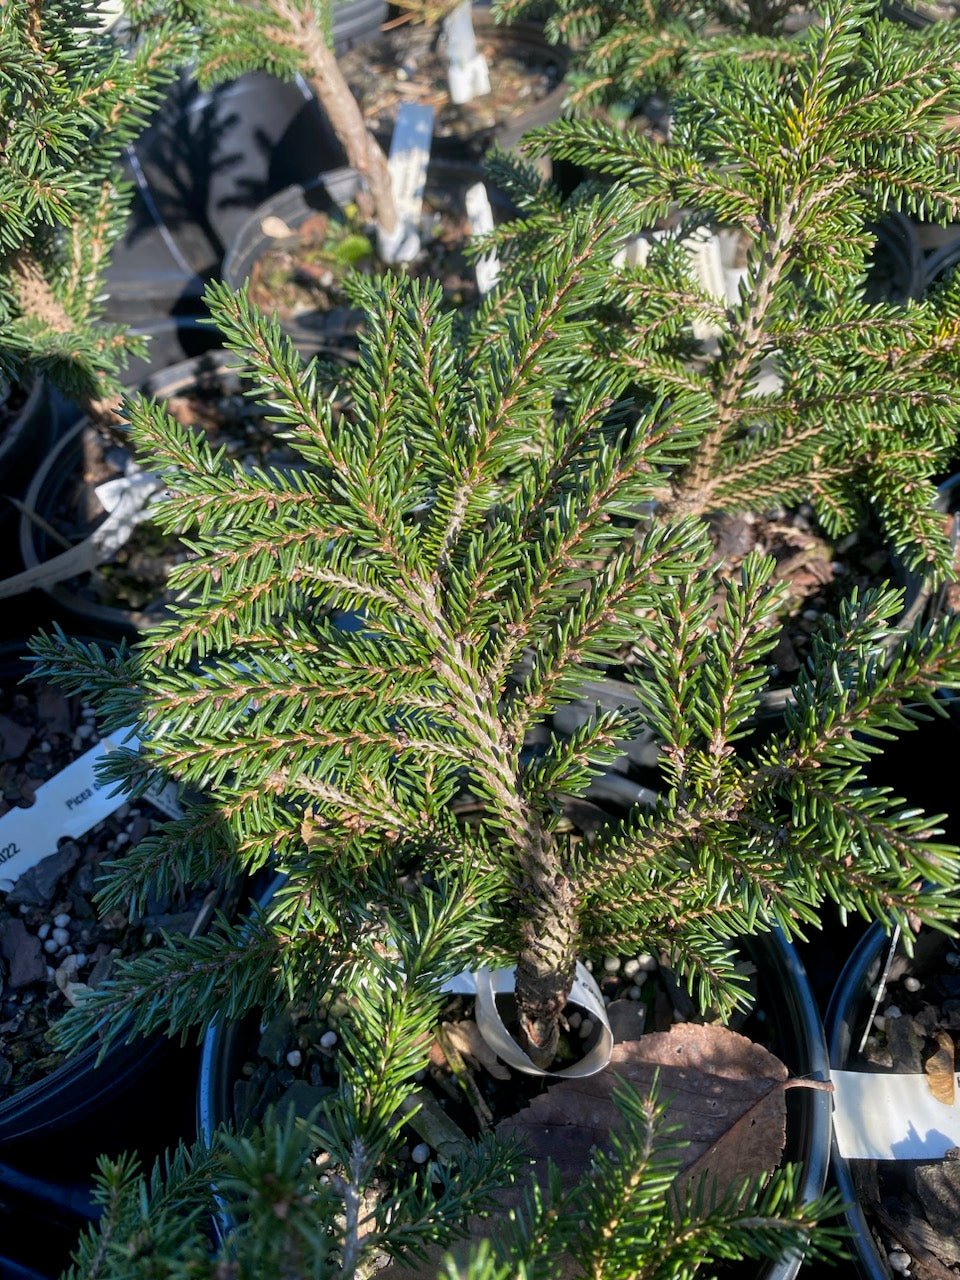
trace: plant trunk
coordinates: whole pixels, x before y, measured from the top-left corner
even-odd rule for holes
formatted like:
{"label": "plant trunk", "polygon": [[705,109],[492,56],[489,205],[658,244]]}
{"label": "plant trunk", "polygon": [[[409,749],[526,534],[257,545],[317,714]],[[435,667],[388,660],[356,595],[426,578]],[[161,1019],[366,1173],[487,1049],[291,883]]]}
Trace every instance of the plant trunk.
{"label": "plant trunk", "polygon": [[564,874],[538,874],[526,893],[528,918],[524,926],[524,940],[516,968],[516,994],[522,1046],[536,1066],[547,1070],[556,1056],[559,1038],[560,1018],[569,996],[574,977],[577,931],[574,888]]}
{"label": "plant trunk", "polygon": [[398,224],[398,215],[386,156],[368,130],[359,107],[322,32],[310,15],[295,4],[274,0],[273,9],[284,21],[295,45],[301,55],[306,77],[334,132],[346,152],[348,162],[365,180],[373,205],[373,216],[378,226],[387,235],[393,234]]}

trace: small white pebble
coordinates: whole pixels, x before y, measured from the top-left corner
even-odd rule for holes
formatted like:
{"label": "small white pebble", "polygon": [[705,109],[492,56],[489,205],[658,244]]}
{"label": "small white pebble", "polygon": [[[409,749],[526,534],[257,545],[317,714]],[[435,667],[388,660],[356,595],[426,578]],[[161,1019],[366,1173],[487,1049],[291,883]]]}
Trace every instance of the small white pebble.
{"label": "small white pebble", "polygon": [[576,1011],[568,1017],[567,1021],[570,1028],[575,1029],[579,1028],[582,1022],[582,1015]]}
{"label": "small white pebble", "polygon": [[50,753],[52,750],[52,744],[48,741],[45,740],[40,743],[40,749],[42,753]]}
{"label": "small white pebble", "polygon": [[74,751],[82,751],[84,744],[84,739],[80,734],[78,730],[77,732],[73,734],[71,741],[71,746]]}
{"label": "small white pebble", "polygon": [[632,977],[638,972],[640,968],[638,960],[634,957],[627,960],[623,965],[623,972],[626,977]]}
{"label": "small white pebble", "polygon": [[75,957],[78,968],[84,968],[88,963],[88,958],[86,954],[82,952],[78,952]]}
{"label": "small white pebble", "polygon": [[327,1031],[320,1037],[320,1047],[328,1049],[332,1048],[338,1043],[338,1037],[335,1031]]}
{"label": "small white pebble", "polygon": [[909,976],[905,978],[903,983],[904,987],[908,992],[915,993],[920,990],[921,984],[917,977]]}
{"label": "small white pebble", "polygon": [[44,923],[37,929],[37,937],[41,940],[45,940],[48,936],[52,926],[48,923]]}
{"label": "small white pebble", "polygon": [[605,956],[603,963],[604,971],[611,973],[615,973],[620,969],[621,961],[619,957],[615,956]]}
{"label": "small white pebble", "polygon": [[425,1143],[419,1143],[411,1150],[411,1158],[414,1163],[419,1164],[424,1164],[430,1159],[430,1147]]}
{"label": "small white pebble", "polygon": [[53,967],[47,964],[46,969],[47,982],[55,982],[55,971]]}
{"label": "small white pebble", "polygon": [[293,1068],[299,1068],[302,1064],[302,1055],[299,1049],[294,1049],[286,1054],[286,1060],[289,1066]]}
{"label": "small white pebble", "polygon": [[594,1031],[594,1023],[589,1017],[582,1020],[579,1031],[581,1038],[586,1038]]}
{"label": "small white pebble", "polygon": [[29,913],[30,908],[28,904],[21,904],[19,910],[21,915],[25,915]]}
{"label": "small white pebble", "polygon": [[54,954],[60,949],[60,945],[52,938],[48,938],[44,943],[44,951],[49,954]]}
{"label": "small white pebble", "polygon": [[639,970],[647,973],[657,971],[659,967],[659,963],[655,956],[648,953],[642,953],[636,957],[638,964]]}
{"label": "small white pebble", "polygon": [[642,998],[642,989],[640,985],[634,984],[628,990],[627,995],[629,999],[638,1000]]}
{"label": "small white pebble", "polygon": [[884,1016],[888,1019],[897,1019],[902,1016],[902,1012],[897,1005],[889,1005],[884,1011]]}
{"label": "small white pebble", "polygon": [[908,1275],[910,1271],[911,1263],[910,1256],[905,1252],[901,1250],[893,1250],[887,1254],[887,1260],[892,1270],[901,1274]]}
{"label": "small white pebble", "polygon": [[594,967],[592,960],[588,959],[584,961],[584,967],[590,972],[592,972]]}
{"label": "small white pebble", "polygon": [[130,842],[130,837],[129,833],[122,831],[116,835],[114,842],[117,848]]}
{"label": "small white pebble", "polygon": [[873,1021],[873,1026],[877,1031],[882,1032],[885,1030],[887,1021],[885,1017],[881,1015],[877,1015]]}
{"label": "small white pebble", "polygon": [[76,736],[83,741],[87,740],[93,736],[94,732],[94,726],[88,723],[83,723],[78,726],[76,733]]}
{"label": "small white pebble", "polygon": [[70,941],[69,931],[64,928],[54,928],[52,935],[52,939],[56,942],[58,946],[67,946]]}
{"label": "small white pebble", "polygon": [[71,916],[67,913],[60,913],[54,917],[53,922],[54,926],[58,928],[66,928],[71,922]]}
{"label": "small white pebble", "polygon": [[816,621],[819,617],[818,610],[813,609],[802,610],[801,616],[804,620],[811,621]]}
{"label": "small white pebble", "polygon": [[60,963],[60,968],[69,979],[75,976],[78,968],[77,957],[71,953],[64,957]]}
{"label": "small white pebble", "polygon": [[95,718],[96,713],[93,707],[85,706],[81,708],[81,717],[85,720],[91,720]]}

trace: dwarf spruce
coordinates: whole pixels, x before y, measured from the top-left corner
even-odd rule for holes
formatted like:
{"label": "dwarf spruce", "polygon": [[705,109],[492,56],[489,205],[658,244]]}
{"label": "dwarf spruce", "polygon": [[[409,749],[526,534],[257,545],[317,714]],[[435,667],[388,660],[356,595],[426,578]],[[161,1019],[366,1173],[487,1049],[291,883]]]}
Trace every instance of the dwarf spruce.
{"label": "dwarf spruce", "polygon": [[[944,223],[960,217],[960,138],[949,118],[960,108],[960,41],[952,23],[916,32],[877,16],[870,4],[825,5],[815,26],[777,45],[784,57],[755,60],[732,51],[706,61],[677,94],[669,143],[599,117],[564,120],[537,132],[533,149],[579,165],[619,191],[624,246],[639,238],[636,265],[619,265],[599,255],[583,265],[595,272],[598,306],[593,331],[571,360],[568,378],[597,363],[628,376],[642,405],[682,396],[683,414],[675,418],[677,452],[654,495],[662,513],[760,512],[810,501],[828,537],[838,541],[873,518],[905,565],[937,575],[950,563],[941,518],[935,513],[933,478],[951,469],[960,429],[956,388],[960,327],[960,281],[946,280],[917,302],[868,301],[867,273],[879,219],[889,210]],[[595,186],[585,185],[566,204],[531,172],[504,157],[497,161],[497,179],[518,201],[526,219],[494,234],[520,288],[527,272],[576,232],[582,209],[603,207]],[[725,231],[739,239],[745,271],[731,296],[715,293],[694,275],[686,243],[711,231]]]}
{"label": "dwarf spruce", "polygon": [[[221,287],[208,298],[230,346],[245,357],[248,384],[304,459],[302,469],[247,473],[147,402],[134,405],[131,428],[145,465],[164,473],[169,487],[156,519],[190,537],[197,555],[170,577],[184,603],[115,666],[79,645],[62,658],[60,642],[43,642],[50,669],[100,697],[110,727],[136,723],[146,748],[124,765],[135,773],[155,767],[208,798],[235,871],[274,864],[289,877],[271,928],[247,942],[197,938],[131,963],[114,985],[94,993],[68,1024],[70,1040],[133,1007],[137,1026],[182,1027],[226,1006],[233,1013],[279,999],[284,986],[302,995],[350,946],[345,921],[371,939],[381,928],[391,879],[412,871],[427,884],[471,882],[477,916],[489,921],[476,958],[516,962],[522,1038],[538,1062],[551,1062],[577,955],[616,948],[662,950],[704,1003],[728,1009],[742,999],[730,940],[778,923],[790,933],[815,924],[824,898],[888,922],[949,917],[956,857],[934,841],[931,822],[864,783],[860,770],[880,737],[907,727],[960,672],[959,621],[909,635],[886,667],[878,653],[900,595],[885,589],[853,599],[822,630],[781,736],[739,753],[764,684],[782,596],[770,559],[750,555],[716,616],[709,538],[697,517],[653,520],[637,530],[635,512],[654,497],[678,447],[676,422],[699,422],[698,394],[680,390],[636,418],[622,399],[626,380],[604,370],[559,387],[555,376],[581,339],[582,261],[617,235],[617,218],[599,223],[589,209],[576,240],[554,258],[527,296],[491,301],[459,340],[434,288],[394,278],[355,287],[368,315],[359,364],[342,375],[349,408],[339,415],[317,364],[306,367],[274,323]],[[647,660],[634,679],[644,718],[662,739],[663,794],[656,808],[611,821],[589,846],[562,831],[561,796],[580,794],[638,726],[630,712],[607,712],[538,755],[525,750],[526,737],[638,628]],[[201,810],[116,865],[105,901],[139,900],[159,881],[194,877],[211,847],[211,815]],[[449,806],[464,791],[482,801],[482,818],[464,826]]]}
{"label": "dwarf spruce", "polygon": [[127,48],[103,28],[97,6],[89,0],[5,0],[0,13],[0,375],[22,382],[41,372],[69,394],[88,401],[107,394],[131,344],[124,328],[104,322],[103,274],[112,245],[123,232],[130,195],[119,178],[124,147],[136,138],[160,100],[161,91],[188,57],[191,45],[183,28],[166,19],[133,48]]}

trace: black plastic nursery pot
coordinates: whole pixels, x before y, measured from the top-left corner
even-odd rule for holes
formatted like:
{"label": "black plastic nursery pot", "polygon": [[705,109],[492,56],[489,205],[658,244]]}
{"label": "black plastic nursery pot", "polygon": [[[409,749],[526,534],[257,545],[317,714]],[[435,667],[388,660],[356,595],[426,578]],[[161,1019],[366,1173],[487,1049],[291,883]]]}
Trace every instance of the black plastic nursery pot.
{"label": "black plastic nursery pot", "polygon": [[[16,544],[17,508],[9,498],[21,499],[34,471],[50,448],[56,436],[58,421],[56,405],[47,383],[39,378],[23,389],[14,387],[10,392],[8,409],[0,403],[0,545]],[[9,566],[11,558],[9,551],[5,558]]]}
{"label": "black plastic nursery pot", "polygon": [[[768,1046],[788,1067],[792,1076],[824,1082],[830,1078],[823,1029],[815,1000],[797,952],[777,929],[769,934],[743,940],[742,950],[758,969],[758,997],[755,1011],[744,1031]],[[208,1140],[219,1124],[234,1123],[234,1085],[257,1028],[255,1019],[229,1024],[215,1022],[204,1036],[197,1100],[198,1136]],[[831,1125],[831,1102],[827,1092],[809,1089],[787,1090],[787,1137],[784,1159],[799,1163],[804,1167],[799,1192],[805,1204],[822,1194],[828,1173]],[[786,1256],[774,1262],[737,1267],[736,1276],[760,1280],[795,1280],[801,1265],[799,1258]]]}
{"label": "black plastic nursery pot", "polygon": [[145,134],[127,152],[127,177],[135,185],[135,199],[124,237],[114,251],[107,274],[109,317],[141,325],[170,314],[191,315],[201,311],[204,281],[216,277],[225,249],[252,209],[293,182],[310,182],[318,173],[342,163],[342,150],[304,80],[284,82],[262,73],[254,73],[204,92],[187,73],[172,87]]}
{"label": "black plastic nursery pot", "polygon": [[[96,1065],[100,1050],[96,1043],[63,1062],[46,1075],[0,1101],[0,1162],[18,1145],[58,1134],[79,1122],[96,1124],[97,1113],[114,1105],[118,1097],[143,1074],[166,1046],[159,1040],[126,1044],[119,1040],[110,1050],[102,1065]],[[0,681],[9,686],[20,683],[29,667],[23,660],[27,653],[26,643],[9,642],[0,646]]]}
{"label": "black plastic nursery pot", "polygon": [[[830,1066],[839,1070],[846,1069],[861,1035],[871,1007],[870,990],[879,977],[890,943],[890,937],[880,925],[875,925],[866,933],[849,958],[841,973],[829,1003],[825,1023]],[[846,1206],[845,1218],[855,1252],[857,1269],[863,1280],[891,1280],[892,1275],[878,1247],[860,1204],[851,1163],[841,1156],[833,1138],[831,1156],[832,1173]]]}
{"label": "black plastic nursery pot", "polygon": [[[337,218],[345,207],[355,199],[359,185],[359,176],[353,168],[346,167],[329,171],[305,186],[292,186],[267,200],[248,217],[237,233],[224,259],[223,281],[236,290],[250,277],[256,264],[279,241],[264,231],[264,223],[276,219],[294,233],[316,214],[321,213]],[[359,314],[342,305],[327,311],[306,311],[290,318],[281,318],[281,326],[305,353],[326,347],[351,349],[355,343]],[[428,168],[425,197],[438,208],[463,214],[466,190],[484,178],[479,166],[455,161],[432,160]],[[510,201],[494,187],[487,186],[495,223],[516,215],[516,210]]]}
{"label": "black plastic nursery pot", "polygon": [[[88,419],[82,417],[67,431],[36,472],[25,499],[25,510],[20,523],[20,546],[24,563],[28,569],[41,565],[63,549],[50,532],[51,518],[59,511],[76,509],[91,502],[93,510],[103,509],[83,480],[84,437],[89,427]],[[42,587],[61,614],[81,630],[114,637],[133,636],[162,613],[101,602],[88,584],[88,575]],[[229,392],[239,392],[239,380],[234,368],[237,360],[221,349],[213,349],[146,376],[138,387],[142,394],[162,401],[215,381]],[[207,326],[196,331],[179,327],[164,339],[168,352],[196,332],[198,341],[216,341],[215,333]]]}

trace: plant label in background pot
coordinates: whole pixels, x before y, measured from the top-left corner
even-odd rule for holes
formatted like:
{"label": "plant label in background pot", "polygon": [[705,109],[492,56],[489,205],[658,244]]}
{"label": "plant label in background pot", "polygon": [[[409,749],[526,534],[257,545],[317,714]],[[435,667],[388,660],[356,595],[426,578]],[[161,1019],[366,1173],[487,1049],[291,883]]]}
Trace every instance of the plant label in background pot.
{"label": "plant label in background pot", "polygon": [[378,227],[378,247],[381,257],[388,263],[409,261],[419,252],[422,209],[434,123],[434,108],[423,104],[405,103],[399,107],[392,137],[388,163],[399,222],[393,233],[387,233]]}
{"label": "plant label in background pot", "polygon": [[457,105],[465,104],[475,97],[490,93],[491,89],[488,64],[485,57],[478,52],[472,18],[470,0],[465,0],[444,19],[443,25],[448,63],[448,82],[451,99]]}
{"label": "plant label in background pot", "polygon": [[[465,191],[465,206],[472,236],[487,235],[494,227],[493,212],[484,182],[476,182]],[[475,270],[477,285],[481,295],[486,295],[496,284],[499,278],[500,266],[498,257],[495,252],[485,255],[476,261]]]}
{"label": "plant label in background pot", "polygon": [[[960,1146],[960,1104],[955,1067],[952,1061],[949,1070],[934,1078],[929,1074],[884,1073],[835,1070],[831,1072],[835,1093],[834,1129],[840,1154],[847,1159],[898,1160],[932,1160],[944,1158],[948,1152]],[[947,1076],[952,1087],[952,1102],[942,1101],[948,1092],[943,1086]]]}

